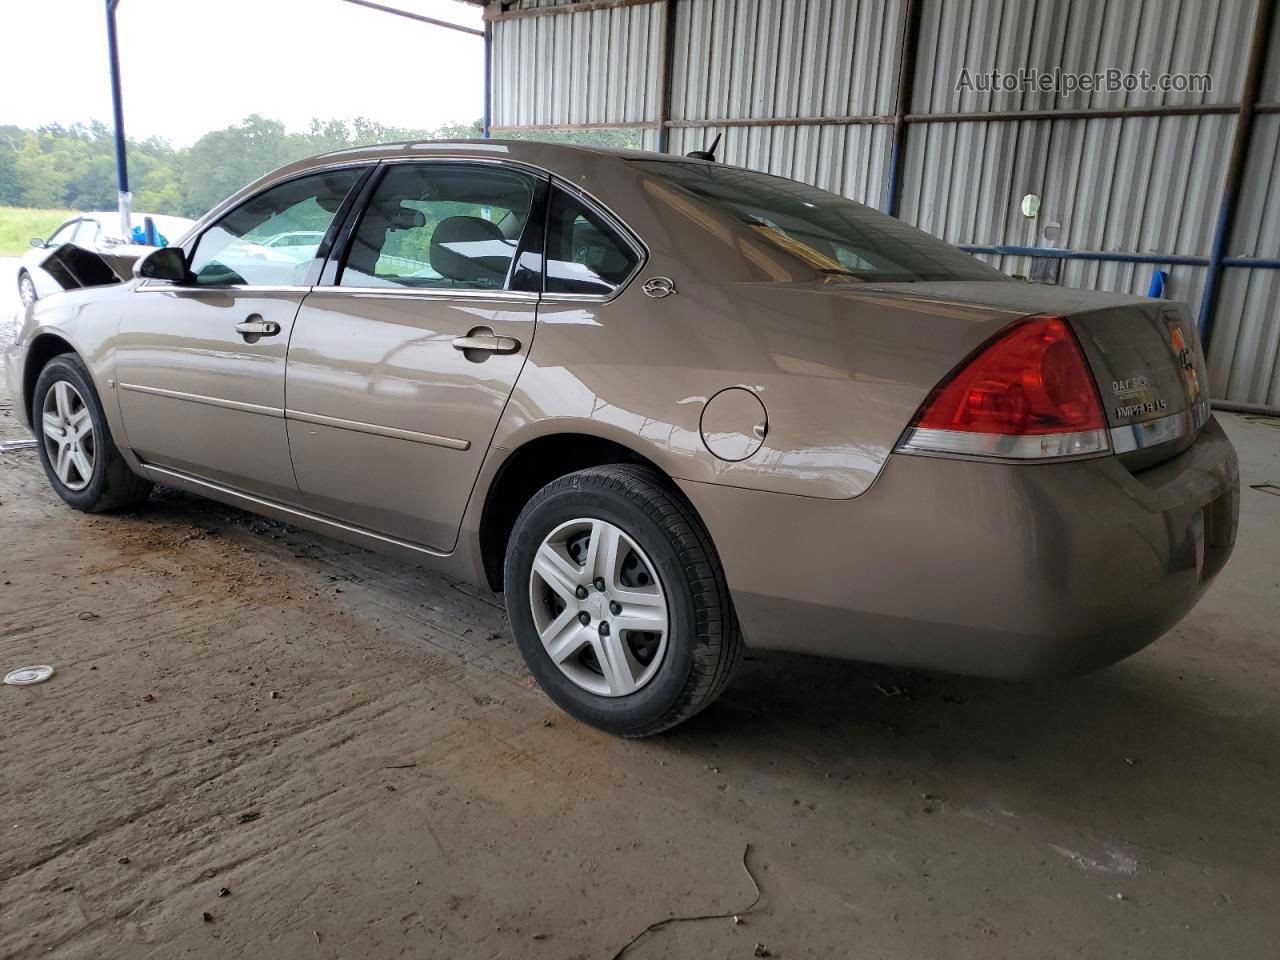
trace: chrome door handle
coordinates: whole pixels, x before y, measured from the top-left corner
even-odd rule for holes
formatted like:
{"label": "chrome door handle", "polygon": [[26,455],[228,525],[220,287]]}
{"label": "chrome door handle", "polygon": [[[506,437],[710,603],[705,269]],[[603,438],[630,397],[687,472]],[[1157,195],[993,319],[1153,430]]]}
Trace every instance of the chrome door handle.
{"label": "chrome door handle", "polygon": [[251,343],[259,337],[279,335],[281,329],[278,323],[271,321],[264,321],[258,314],[252,314],[243,322],[236,325],[235,330]]}
{"label": "chrome door handle", "polygon": [[520,341],[511,337],[493,335],[492,331],[487,328],[478,328],[469,332],[467,336],[457,338],[452,341],[453,348],[466,352],[471,351],[480,351],[499,354],[511,354],[517,352],[521,346]]}

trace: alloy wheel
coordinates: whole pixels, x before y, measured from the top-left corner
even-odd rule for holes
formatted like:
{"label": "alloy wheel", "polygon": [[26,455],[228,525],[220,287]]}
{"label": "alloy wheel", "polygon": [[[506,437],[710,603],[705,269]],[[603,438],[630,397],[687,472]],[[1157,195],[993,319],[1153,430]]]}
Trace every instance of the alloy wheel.
{"label": "alloy wheel", "polygon": [[83,398],[74,385],[64,380],[57,380],[45,394],[42,412],[42,434],[49,462],[61,483],[71,491],[83,490],[92,480],[96,451],[92,418]]}
{"label": "alloy wheel", "polygon": [[21,302],[24,306],[30,306],[37,298],[37,293],[32,278],[24,272],[19,279],[19,294]]}
{"label": "alloy wheel", "polygon": [[621,697],[637,692],[658,673],[667,650],[668,610],[666,595],[656,569],[634,539],[616,525],[602,519],[580,518],[563,523],[550,532],[537,550],[530,574],[529,594],[534,622],[545,652],[565,676],[581,688],[603,697]]}

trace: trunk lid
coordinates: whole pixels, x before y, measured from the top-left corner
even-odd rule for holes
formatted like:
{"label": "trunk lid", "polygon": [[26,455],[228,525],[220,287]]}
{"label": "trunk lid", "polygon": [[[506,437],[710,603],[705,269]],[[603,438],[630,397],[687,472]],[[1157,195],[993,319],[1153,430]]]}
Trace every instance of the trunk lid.
{"label": "trunk lid", "polygon": [[1184,304],[1165,301],[1143,301],[1128,306],[1105,308],[1069,317],[1097,380],[1110,426],[1118,427],[1141,423],[1190,410],[1208,398],[1203,379],[1205,364],[1196,329]]}
{"label": "trunk lid", "polygon": [[1024,314],[1054,314],[1066,317],[1077,336],[1097,385],[1116,453],[1131,457],[1134,467],[1155,462],[1186,447],[1208,416],[1209,391],[1205,379],[1206,365],[1196,328],[1187,307],[1179,302],[1059,287],[999,281],[896,284],[892,286],[909,295],[1017,310]]}

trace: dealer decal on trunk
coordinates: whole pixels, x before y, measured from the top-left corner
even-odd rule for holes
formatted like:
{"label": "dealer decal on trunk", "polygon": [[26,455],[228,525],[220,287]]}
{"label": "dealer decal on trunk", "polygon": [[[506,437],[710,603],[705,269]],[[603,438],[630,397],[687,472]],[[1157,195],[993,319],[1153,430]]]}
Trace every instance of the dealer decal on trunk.
{"label": "dealer decal on trunk", "polygon": [[[1111,390],[1118,404],[1113,408],[1116,418],[1121,420],[1164,413],[1168,407],[1168,402],[1157,395],[1151,378],[1145,375],[1135,375],[1130,377],[1111,380]],[[1167,310],[1161,313],[1160,318],[1165,322],[1172,361],[1182,375],[1184,392],[1189,406],[1194,407],[1199,402],[1202,388],[1197,366],[1195,350],[1191,347],[1180,323],[1177,313]]]}
{"label": "dealer decal on trunk", "polygon": [[1169,329],[1170,341],[1175,358],[1182,372],[1188,401],[1192,406],[1200,399],[1201,386],[1195,363],[1195,355],[1188,345],[1174,313],[1166,311],[1163,316]]}
{"label": "dealer decal on trunk", "polygon": [[1152,397],[1149,379],[1145,376],[1136,376],[1112,381],[1113,394],[1119,400],[1127,400],[1132,402],[1116,406],[1116,416],[1121,419],[1165,411],[1167,405],[1166,401]]}

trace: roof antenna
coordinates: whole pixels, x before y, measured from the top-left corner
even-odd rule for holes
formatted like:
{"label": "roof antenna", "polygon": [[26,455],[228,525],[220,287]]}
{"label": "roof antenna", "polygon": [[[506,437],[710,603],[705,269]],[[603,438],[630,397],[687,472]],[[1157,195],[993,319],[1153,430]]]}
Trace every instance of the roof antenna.
{"label": "roof antenna", "polygon": [[685,155],[689,158],[710,161],[716,161],[715,152],[721,140],[722,133],[718,133],[708,149],[691,151]]}

